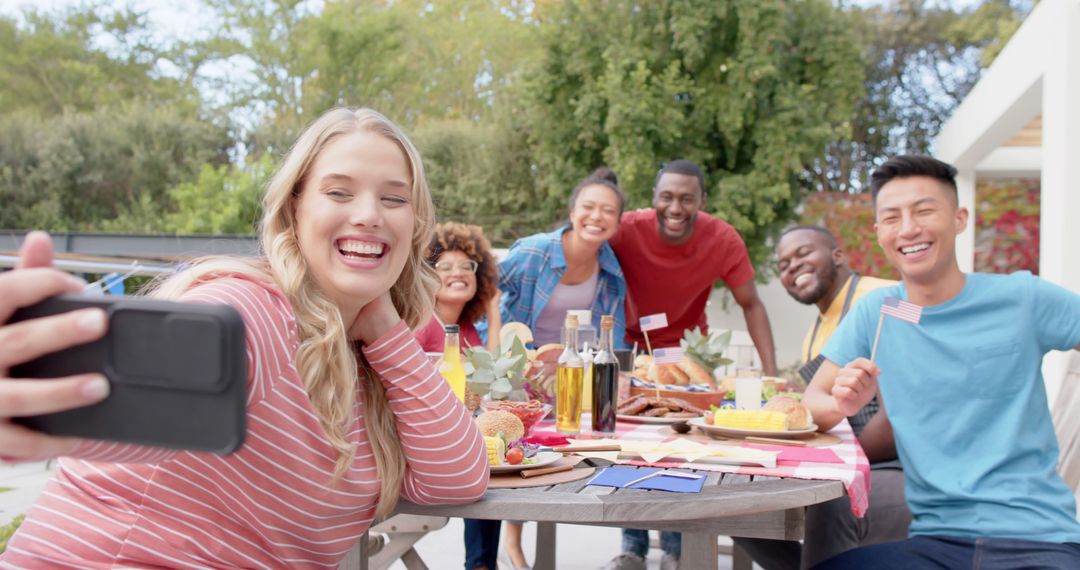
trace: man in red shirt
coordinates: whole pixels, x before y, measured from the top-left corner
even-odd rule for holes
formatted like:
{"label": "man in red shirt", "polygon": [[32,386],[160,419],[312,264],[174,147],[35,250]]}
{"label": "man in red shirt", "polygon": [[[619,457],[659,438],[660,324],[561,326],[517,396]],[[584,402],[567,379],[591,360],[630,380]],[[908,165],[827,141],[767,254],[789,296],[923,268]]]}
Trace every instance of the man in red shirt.
{"label": "man in red shirt", "polygon": [[766,375],[776,375],[774,345],[767,312],[758,295],[753,281],[754,273],[744,241],[732,226],[700,210],[704,208],[706,198],[701,170],[692,161],[679,160],[668,163],[659,173],[654,189],[653,208],[623,213],[621,227],[611,242],[626,279],[628,291],[626,306],[627,342],[645,345],[638,321],[640,317],[657,313],[666,313],[669,326],[648,333],[653,347],[677,346],[685,331],[698,326],[707,331],[705,306],[715,282],[722,279],[742,309],[749,333],[757,349]]}
{"label": "man in red shirt", "polygon": [[[619,231],[610,241],[622,268],[627,283],[626,318],[627,342],[645,346],[639,323],[640,317],[657,313],[666,313],[669,326],[648,332],[652,347],[677,346],[686,329],[698,327],[707,332],[706,303],[716,280],[724,281],[743,311],[749,333],[761,359],[764,375],[775,375],[776,370],[773,338],[766,310],[758,295],[753,281],[754,273],[745,244],[734,227],[702,211],[706,199],[702,172],[695,163],[685,160],[676,160],[665,165],[654,184],[653,209],[643,209],[624,213]],[[644,570],[648,543],[647,531],[623,530],[623,552],[605,567],[612,570]],[[660,533],[663,551],[662,570],[677,568],[681,543],[678,533]]]}

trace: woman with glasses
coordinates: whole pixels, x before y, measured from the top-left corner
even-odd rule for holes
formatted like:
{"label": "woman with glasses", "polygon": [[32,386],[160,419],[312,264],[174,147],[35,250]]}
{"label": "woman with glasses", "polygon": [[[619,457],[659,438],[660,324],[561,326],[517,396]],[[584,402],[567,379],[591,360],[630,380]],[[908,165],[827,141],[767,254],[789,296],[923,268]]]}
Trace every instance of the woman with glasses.
{"label": "woman with glasses", "polygon": [[434,315],[426,326],[416,333],[416,338],[426,352],[441,352],[444,347],[444,324],[459,324],[462,348],[484,346],[474,324],[482,318],[488,317],[489,346],[498,345],[500,324],[498,308],[498,267],[492,254],[490,245],[479,226],[448,222],[436,226],[434,235],[426,252],[427,262],[434,267],[442,285],[436,293]]}

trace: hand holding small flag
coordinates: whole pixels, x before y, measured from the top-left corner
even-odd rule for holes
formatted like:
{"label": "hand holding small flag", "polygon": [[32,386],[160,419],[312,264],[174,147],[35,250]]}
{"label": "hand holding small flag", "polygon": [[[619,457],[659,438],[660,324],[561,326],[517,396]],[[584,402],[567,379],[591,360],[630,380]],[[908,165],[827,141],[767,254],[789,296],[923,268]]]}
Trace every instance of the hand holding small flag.
{"label": "hand holding small flag", "polygon": [[880,372],[879,368],[872,362],[862,357],[853,361],[839,371],[834,381],[831,393],[835,399],[838,411],[846,417],[854,415],[872,400],[877,391],[877,378]]}

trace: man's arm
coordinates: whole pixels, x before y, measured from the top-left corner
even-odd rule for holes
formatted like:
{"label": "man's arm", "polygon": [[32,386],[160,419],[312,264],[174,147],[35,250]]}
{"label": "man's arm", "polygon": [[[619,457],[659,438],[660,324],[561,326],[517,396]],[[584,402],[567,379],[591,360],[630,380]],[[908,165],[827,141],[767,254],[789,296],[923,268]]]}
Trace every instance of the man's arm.
{"label": "man's arm", "polygon": [[760,357],[765,375],[775,376],[776,370],[774,343],[767,312],[757,293],[755,286],[752,279],[741,285],[731,289],[735,300],[739,304],[743,311],[748,330]]}
{"label": "man's arm", "polygon": [[879,410],[864,427],[858,439],[869,461],[873,463],[894,459],[897,455],[894,436],[883,401],[879,398]]}

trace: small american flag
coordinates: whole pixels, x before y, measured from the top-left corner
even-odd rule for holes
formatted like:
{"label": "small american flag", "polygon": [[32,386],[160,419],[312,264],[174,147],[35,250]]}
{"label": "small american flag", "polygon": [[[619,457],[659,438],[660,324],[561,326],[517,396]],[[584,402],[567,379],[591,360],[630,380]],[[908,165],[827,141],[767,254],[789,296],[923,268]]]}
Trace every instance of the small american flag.
{"label": "small american flag", "polygon": [[666,313],[658,313],[655,314],[644,316],[639,319],[639,326],[642,331],[648,331],[667,327],[668,323]]}
{"label": "small american flag", "polygon": [[673,347],[671,348],[658,348],[653,350],[654,362],[656,364],[674,364],[683,360],[683,352],[681,348],[677,347]]}
{"label": "small american flag", "polygon": [[893,297],[886,297],[881,308],[881,313],[890,316],[915,324],[920,322],[922,307]]}

